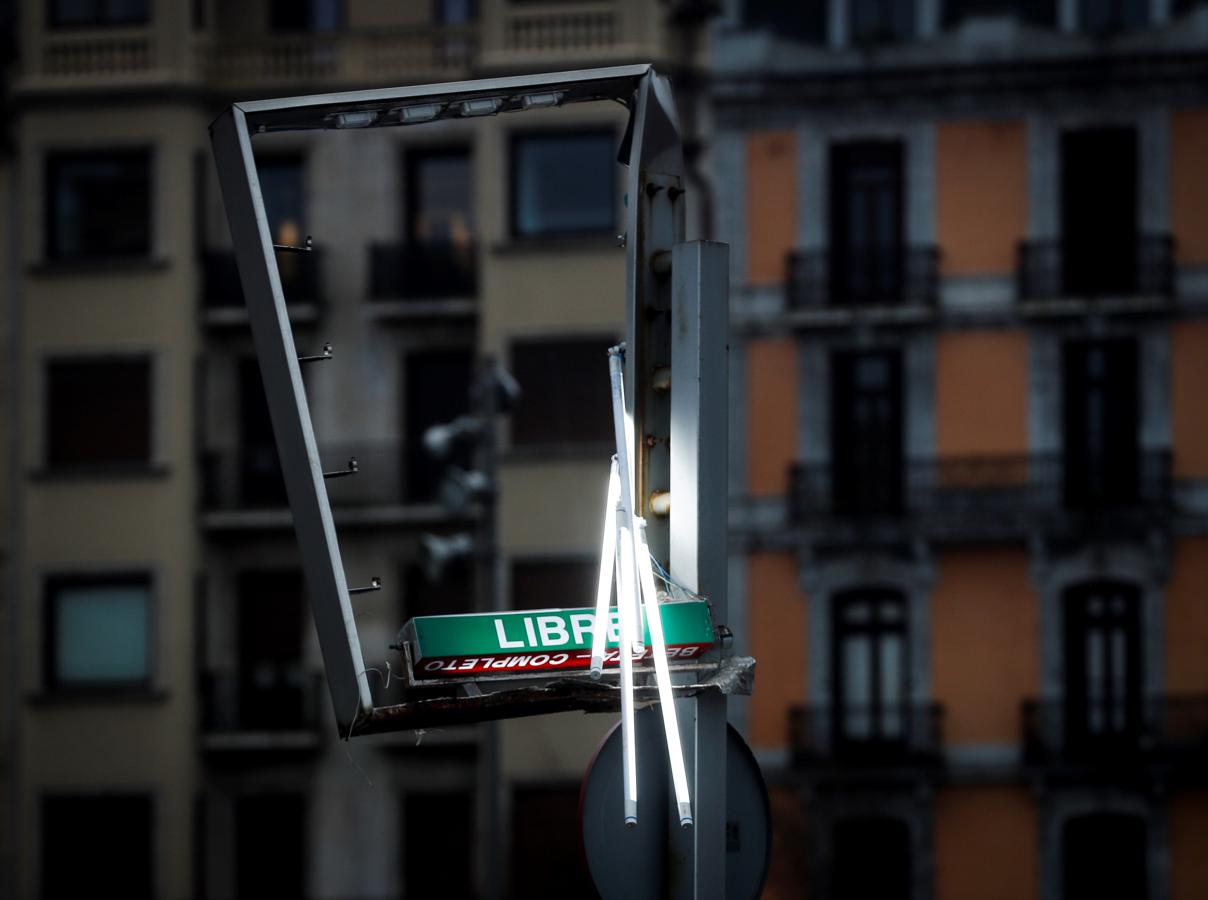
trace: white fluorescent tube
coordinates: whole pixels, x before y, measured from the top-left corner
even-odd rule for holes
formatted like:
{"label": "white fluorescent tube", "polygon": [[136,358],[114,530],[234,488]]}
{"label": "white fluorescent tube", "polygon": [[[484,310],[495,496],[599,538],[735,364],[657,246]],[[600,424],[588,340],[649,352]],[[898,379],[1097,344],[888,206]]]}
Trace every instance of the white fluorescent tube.
{"label": "white fluorescent tube", "polygon": [[[614,436],[617,447],[617,456],[621,487],[621,496],[630,517],[632,517],[634,508],[634,497],[632,485],[631,451],[633,424],[626,412],[625,405],[621,351],[621,347],[613,347],[608,351],[614,426]],[[631,520],[627,525],[632,526]]]}
{"label": "white fluorescent tube", "polygon": [[608,618],[616,560],[617,526],[616,508],[620,498],[620,486],[616,456],[612,460],[607,494],[595,612],[590,672],[592,679],[599,679],[602,674],[608,627]]}
{"label": "white fluorescent tube", "polygon": [[617,575],[618,611],[620,626],[618,649],[621,673],[621,723],[622,727],[624,820],[627,827],[634,827],[637,823],[637,800],[638,796],[633,683],[633,662],[630,649],[634,627],[633,616],[633,604],[626,593],[638,589],[633,580],[632,539],[625,525],[621,524],[616,533],[617,549]]}
{"label": "white fluorescent tube", "polygon": [[[637,540],[634,526],[636,503],[632,485],[633,474],[631,452],[633,445],[633,421],[626,411],[622,363],[622,347],[609,348],[608,354],[615,440],[617,444],[617,458],[623,509],[621,520],[631,538]],[[635,590],[630,602],[634,605],[637,625],[632,642],[623,646],[636,653],[644,653],[644,636],[641,624],[641,599],[639,590]],[[634,543],[630,557],[634,566],[640,564],[637,547]],[[635,571],[632,576],[636,585],[640,584],[640,574]],[[617,600],[618,609],[623,601],[619,593]]]}
{"label": "white fluorescent tube", "polygon": [[673,781],[681,827],[690,828],[694,824],[686,771],[671,682],[659,607],[646,535],[646,521],[638,516],[635,520],[635,552],[638,556],[646,614],[662,714]]}
{"label": "white fluorescent tube", "polygon": [[[644,654],[646,648],[644,630],[642,626],[642,599],[643,583],[640,555],[644,554],[648,566],[649,564],[649,554],[647,550],[637,545],[637,534],[636,529],[630,532],[630,536],[634,543],[631,557],[634,567],[633,582],[635,586],[631,601],[634,611],[634,620],[637,624],[634,633],[631,648],[633,653],[639,655]],[[643,520],[631,516],[632,521],[638,522]]]}

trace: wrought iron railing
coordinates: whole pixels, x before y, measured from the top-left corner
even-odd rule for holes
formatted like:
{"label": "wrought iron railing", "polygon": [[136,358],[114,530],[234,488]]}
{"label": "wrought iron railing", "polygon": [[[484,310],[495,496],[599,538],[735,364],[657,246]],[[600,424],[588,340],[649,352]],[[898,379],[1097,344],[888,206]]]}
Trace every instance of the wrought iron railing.
{"label": "wrought iron railing", "polygon": [[[413,446],[398,442],[379,442],[366,441],[322,445],[319,449],[324,470],[332,472],[347,470],[351,458],[356,460],[357,473],[329,479],[325,483],[331,505],[335,508],[358,508],[428,503],[435,502],[441,465],[418,442]],[[207,512],[285,509],[288,504],[275,445],[266,444],[204,451],[201,458],[202,491],[201,506]]]}
{"label": "wrought iron railing", "polygon": [[836,707],[796,706],[788,710],[789,745],[794,765],[801,767],[829,764],[849,765],[916,765],[937,763],[941,757],[943,736],[943,707],[936,703],[900,703],[874,707],[849,705]]}
{"label": "wrought iron railing", "polygon": [[939,251],[935,246],[895,246],[867,247],[841,253],[831,250],[797,250],[789,253],[787,293],[788,304],[791,309],[816,309],[828,307],[869,306],[935,306],[938,300]]}
{"label": "wrought iron railing", "polygon": [[830,464],[794,464],[789,471],[789,516],[793,524],[804,525],[842,519],[913,519],[936,526],[978,529],[1033,526],[1045,517],[1122,514],[1134,511],[1166,513],[1172,498],[1171,456],[1165,449],[1138,452],[1135,469],[1119,470],[1068,464],[1060,454],[1004,455],[906,461],[896,470],[853,473],[840,479]]}
{"label": "wrought iron railing", "polygon": [[477,294],[477,273],[475,248],[472,242],[462,245],[408,242],[387,244],[375,243],[369,247],[369,295],[373,300],[414,299],[472,298]]}
{"label": "wrought iron railing", "polygon": [[[319,306],[322,295],[322,250],[316,249],[308,253],[278,253],[277,265],[286,302],[289,306]],[[212,251],[204,251],[201,256],[202,288],[202,304],[204,309],[220,309],[241,308],[245,305],[237,265],[233,251]]]}
{"label": "wrought iron railing", "polygon": [[1051,700],[1026,700],[1022,706],[1022,732],[1024,759],[1029,765],[1066,764],[1099,765],[1150,759],[1159,761],[1208,760],[1208,695],[1167,695],[1106,704],[1086,703],[1073,704]]}
{"label": "wrought iron railing", "polygon": [[296,732],[317,731],[320,724],[320,708],[325,686],[324,675],[296,665],[266,663],[254,665],[243,671],[211,671],[202,674],[202,728],[205,733],[276,732]]}
{"label": "wrought iron railing", "polygon": [[1017,272],[1017,289],[1020,300],[1042,300],[1096,296],[1147,296],[1172,297],[1174,292],[1174,240],[1169,234],[1140,235],[1134,243],[1132,256],[1115,254],[1108,258],[1083,262],[1072,259],[1066,243],[1057,239],[1040,239],[1021,242],[1018,249]]}

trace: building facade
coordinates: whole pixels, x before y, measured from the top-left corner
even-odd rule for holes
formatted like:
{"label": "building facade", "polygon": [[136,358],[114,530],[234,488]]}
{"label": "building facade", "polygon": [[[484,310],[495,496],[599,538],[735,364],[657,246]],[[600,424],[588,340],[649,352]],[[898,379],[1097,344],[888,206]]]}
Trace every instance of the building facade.
{"label": "building facade", "polygon": [[760,660],[759,689],[738,715],[771,782],[779,842],[768,896],[935,898],[1201,897],[1208,888],[1201,852],[1208,828],[1203,762],[1208,744],[1208,594],[1208,440],[1202,393],[1208,374],[1208,93],[1208,7],[1182,2],[1006,2],[834,0],[797,7],[751,0],[730,3],[714,34],[712,101],[718,237],[732,244],[733,370],[731,608],[745,611],[745,649]]}
{"label": "building facade", "polygon": [[[584,886],[577,851],[577,794],[584,767],[612,717],[570,716],[339,742],[335,731],[206,132],[209,121],[231,100],[637,62],[678,66],[669,5],[623,0],[558,4],[457,0],[418,4],[46,0],[21,5],[18,70],[12,85],[14,158],[0,173],[18,249],[12,260],[15,419],[19,442],[10,509],[14,518],[8,624],[15,632],[9,696],[16,752],[0,756],[11,790],[12,896],[65,896],[99,883],[128,898],[318,897],[534,896]],[[448,468],[422,449],[424,429],[474,411],[470,394],[489,357],[516,375],[524,397],[494,423],[500,448],[494,565],[503,602],[517,607],[591,604],[611,435],[604,351],[624,330],[621,172],[615,161],[625,110],[603,105],[420,128],[257,137],[257,171],[275,242],[314,249],[278,257],[299,353],[330,358],[305,366],[306,387],[325,467],[339,471],[355,456],[358,475],[328,483],[350,585],[384,583],[356,600],[360,634],[382,698],[397,690],[398,657],[387,649],[407,617],[473,608],[470,565],[456,558],[429,579],[420,540],[473,528],[473,510],[453,508],[439,490]],[[473,449],[456,448],[451,462],[469,467]]]}

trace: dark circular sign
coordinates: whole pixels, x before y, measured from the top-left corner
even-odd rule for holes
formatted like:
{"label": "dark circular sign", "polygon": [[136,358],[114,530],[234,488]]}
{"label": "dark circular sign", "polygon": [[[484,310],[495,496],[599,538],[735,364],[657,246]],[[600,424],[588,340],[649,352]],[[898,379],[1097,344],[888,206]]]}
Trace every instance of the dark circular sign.
{"label": "dark circular sign", "polygon": [[[670,784],[670,774],[661,716],[656,708],[638,711],[635,721],[638,780],[638,824],[634,827],[625,827],[622,794],[622,743],[619,723],[608,733],[587,769],[581,791],[580,814],[584,855],[593,880],[602,898],[625,897],[629,900],[657,899],[668,896],[669,860],[673,866],[674,854],[668,852],[668,835],[680,831]],[[727,726],[726,787],[727,791],[726,840],[726,887],[724,895],[728,900],[758,899],[766,878],[771,850],[771,818],[767,790],[759,766],[745,741],[732,726]]]}

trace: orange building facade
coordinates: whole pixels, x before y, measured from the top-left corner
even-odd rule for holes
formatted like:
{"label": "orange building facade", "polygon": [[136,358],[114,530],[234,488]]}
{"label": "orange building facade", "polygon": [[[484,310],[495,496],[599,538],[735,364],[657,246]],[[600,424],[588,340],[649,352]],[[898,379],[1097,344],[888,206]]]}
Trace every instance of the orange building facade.
{"label": "orange building facade", "polygon": [[718,237],[732,244],[732,491],[731,608],[745,615],[745,648],[760,661],[756,695],[735,713],[766,770],[777,824],[770,897],[1058,900],[1101,896],[1181,900],[1208,895],[1208,208],[1208,9],[1180,3],[1121,4],[1106,38],[1094,3],[878,4],[840,0],[803,14],[756,2],[730,8],[714,47]]}

